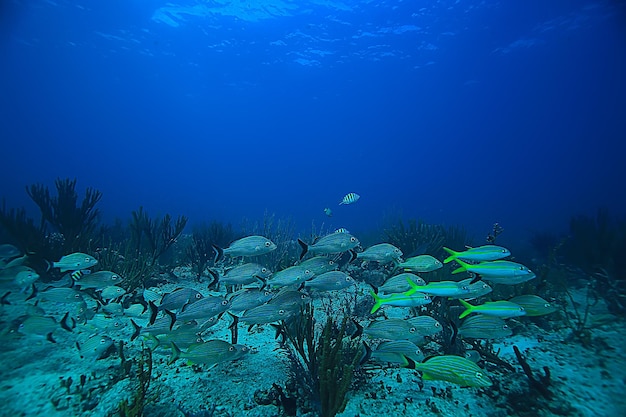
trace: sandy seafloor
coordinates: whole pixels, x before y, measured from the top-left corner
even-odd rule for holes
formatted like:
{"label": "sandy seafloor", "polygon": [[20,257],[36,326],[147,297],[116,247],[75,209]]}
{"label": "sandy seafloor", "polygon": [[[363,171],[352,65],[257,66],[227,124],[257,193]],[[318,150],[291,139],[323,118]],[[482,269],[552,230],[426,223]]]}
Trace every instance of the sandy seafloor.
{"label": "sandy seafloor", "polygon": [[[349,402],[341,416],[461,416],[488,417],[524,415],[549,416],[557,415],[593,417],[626,415],[626,360],[624,356],[626,325],[623,319],[604,320],[592,329],[592,345],[586,348],[570,337],[571,329],[561,326],[548,330],[533,324],[533,319],[521,317],[517,320],[526,324],[514,326],[513,336],[495,343],[501,358],[514,365],[517,372],[489,373],[499,386],[498,394],[487,395],[483,389],[465,388],[439,381],[425,381],[421,390],[419,372],[391,366],[369,371],[366,380],[349,393]],[[3,335],[1,339],[0,416],[114,416],[121,400],[130,397],[136,387],[135,380],[114,378],[119,374],[121,360],[117,354],[101,360],[81,359],[75,345],[78,329],[72,334],[59,329],[53,333],[57,344],[33,336]],[[183,359],[168,366],[169,349],[157,348],[154,353],[151,392],[157,398],[145,408],[145,416],[183,416],[178,406],[188,412],[217,416],[279,416],[281,411],[275,404],[260,405],[255,402],[255,394],[268,392],[274,383],[284,387],[290,367],[288,356],[277,345],[274,328],[266,324],[248,333],[247,326],[239,324],[239,343],[249,346],[252,350],[240,360],[221,364],[213,368],[188,366]],[[517,345],[527,357],[533,370],[539,372],[544,365],[550,367],[553,398],[545,401],[536,391],[528,390],[528,381],[514,356],[513,345]],[[118,344],[121,339],[126,343],[125,353],[128,358],[137,357],[141,346],[141,337],[130,343],[132,328],[129,326],[112,336]],[[14,295],[11,305],[0,307],[1,321],[6,322],[24,310],[18,295]],[[204,339],[220,338],[230,342],[229,319],[222,319]],[[182,286],[194,287],[207,295],[206,284],[190,280],[153,289],[165,293]],[[601,302],[592,308],[590,319],[606,317],[605,305]],[[403,317],[409,310],[385,306],[388,316]],[[59,319],[66,305],[42,304],[48,313],[57,310]],[[361,283],[353,290],[365,295],[368,287]],[[73,382],[69,390],[61,385],[70,377]],[[85,386],[79,387],[80,375],[87,375]],[[316,297],[313,302],[320,312],[322,299]],[[191,275],[183,268],[176,273],[182,277]],[[342,297],[346,294],[326,293],[325,297]],[[583,303],[583,290],[573,293]]]}

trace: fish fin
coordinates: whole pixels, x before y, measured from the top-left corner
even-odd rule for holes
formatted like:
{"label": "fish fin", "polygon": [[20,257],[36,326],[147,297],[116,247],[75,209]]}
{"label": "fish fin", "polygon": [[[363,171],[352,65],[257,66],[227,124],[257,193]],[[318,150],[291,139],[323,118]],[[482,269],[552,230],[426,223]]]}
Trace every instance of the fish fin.
{"label": "fish fin", "polygon": [[156,319],[158,312],[158,308],[154,303],[153,301],[149,301],[149,307],[151,311],[149,323],[151,325],[153,325],[156,320]]}
{"label": "fish fin", "polygon": [[461,313],[459,317],[459,319],[462,319],[473,312],[474,306],[461,299],[459,299],[459,302],[467,309]]}
{"label": "fish fin", "polygon": [[302,260],[308,251],[308,245],[300,239],[298,238],[297,240],[301,247],[302,247],[302,251],[300,255],[300,260]]}
{"label": "fish fin", "polygon": [[212,276],[212,280],[209,284],[207,288],[208,289],[209,289],[215,285],[217,286],[216,289],[220,289],[218,288],[219,284],[219,274],[215,271],[209,268],[208,271],[211,276]]}
{"label": "fish fin", "polygon": [[475,276],[474,277],[470,282],[470,285],[475,283],[481,280],[482,277],[478,274],[474,273]]}
{"label": "fish fin", "polygon": [[420,286],[416,283],[409,277],[406,278],[406,279],[411,288],[408,291],[404,292],[405,297],[406,296],[410,296],[417,292],[420,288]]}
{"label": "fish fin", "polygon": [[154,351],[161,343],[159,339],[155,336],[151,334],[148,334],[147,339],[155,344],[151,347],[149,347],[151,351]]}
{"label": "fish fin", "polygon": [[224,250],[218,246],[214,244],[212,244],[212,246],[214,249],[216,253],[215,259],[214,260],[214,264],[216,264],[221,261],[224,257]]}
{"label": "fish fin", "polygon": [[453,260],[458,256],[458,252],[456,252],[446,247],[441,248],[452,256],[447,257],[443,262],[444,264],[448,263]]}
{"label": "fish fin", "polygon": [[11,292],[12,291],[7,291],[0,299],[0,305],[8,305],[12,304],[7,300],[7,298]]}
{"label": "fish fin", "polygon": [[32,291],[31,295],[26,298],[25,301],[27,301],[37,296],[38,292],[37,288],[36,288],[34,283],[32,284],[31,285]]}
{"label": "fish fin", "polygon": [[424,373],[423,371],[422,375],[422,379],[425,380],[434,380],[435,378],[431,376],[427,373]]}
{"label": "fish fin", "polygon": [[165,309],[164,311],[171,319],[170,327],[170,331],[171,331],[177,318],[175,313],[174,313],[169,310]]}
{"label": "fish fin", "polygon": [[141,327],[138,325],[136,323],[133,319],[130,319],[131,322],[135,330],[134,331],[132,336],[131,337],[131,341],[135,340],[139,335],[141,330]]}
{"label": "fish fin", "polygon": [[359,362],[359,366],[361,366],[367,362],[371,359],[372,351],[372,350],[369,346],[365,341],[362,341],[363,346],[365,350],[363,356]]}
{"label": "fish fin", "polygon": [[181,352],[174,342],[170,342],[172,353],[169,359],[168,360],[168,365],[170,365],[180,358]]}
{"label": "fish fin", "polygon": [[353,334],[352,333],[351,339],[353,340],[358,337],[362,335],[363,331],[363,326],[358,322],[354,319],[352,319],[352,321],[356,327],[357,328]]}
{"label": "fish fin", "polygon": [[47,340],[53,343],[57,343],[54,339],[52,333],[53,332],[51,332],[47,334],[46,337]]}
{"label": "fish fin", "polygon": [[375,291],[370,291],[370,295],[374,298],[375,302],[375,303],[370,312],[370,314],[372,314],[376,312],[381,307],[383,303],[383,299],[375,293],[373,292]]}
{"label": "fish fin", "polygon": [[60,322],[62,328],[70,332],[72,332],[72,328],[68,326],[67,321],[67,320],[69,316],[69,312],[66,312]]}
{"label": "fish fin", "polygon": [[402,367],[410,369],[416,369],[416,362],[412,359],[404,355],[402,355],[406,363],[402,365]]}
{"label": "fish fin", "polygon": [[455,274],[460,272],[467,271],[470,264],[467,263],[457,258],[455,260],[460,266],[460,267],[452,271],[452,274]]}

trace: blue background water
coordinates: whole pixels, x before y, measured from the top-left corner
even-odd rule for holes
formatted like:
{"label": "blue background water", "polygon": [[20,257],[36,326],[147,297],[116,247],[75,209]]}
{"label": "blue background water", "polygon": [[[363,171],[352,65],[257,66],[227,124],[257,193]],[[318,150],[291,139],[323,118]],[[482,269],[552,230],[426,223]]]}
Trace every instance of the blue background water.
{"label": "blue background water", "polygon": [[[0,164],[1,193],[8,205],[33,207],[23,188],[39,182],[52,186],[56,177],[77,177],[79,187],[93,186],[104,193],[100,206],[106,221],[127,217],[142,204],[152,214],[187,214],[193,223],[215,219],[239,224],[242,218],[260,219],[266,210],[292,219],[304,230],[314,221],[355,231],[381,227],[389,216],[400,214],[434,223],[461,224],[482,237],[496,220],[518,237],[543,229],[563,230],[571,214],[592,213],[602,205],[621,215],[626,212],[624,151],[626,147],[626,14],[620,2],[571,0],[510,2],[428,1],[211,1],[4,1],[0,5],[0,136],[4,155]],[[358,192],[363,198],[352,206],[336,206],[347,192]],[[334,209],[332,220],[323,215],[324,206]]]}

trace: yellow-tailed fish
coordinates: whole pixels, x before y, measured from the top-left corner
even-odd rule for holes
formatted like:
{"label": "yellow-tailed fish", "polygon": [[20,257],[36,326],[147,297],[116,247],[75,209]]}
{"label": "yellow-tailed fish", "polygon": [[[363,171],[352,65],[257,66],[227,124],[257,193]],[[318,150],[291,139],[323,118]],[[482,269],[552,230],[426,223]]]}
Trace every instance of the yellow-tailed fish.
{"label": "yellow-tailed fish", "polygon": [[525,309],[519,305],[508,301],[501,301],[487,302],[483,304],[474,306],[461,299],[460,298],[460,303],[467,309],[460,314],[459,318],[461,319],[472,313],[478,313],[490,316],[505,318],[516,317],[522,316],[526,314]]}
{"label": "yellow-tailed fish", "polygon": [[386,362],[398,364],[402,366],[407,366],[409,362],[407,358],[415,362],[420,362],[424,359],[424,355],[419,347],[414,343],[408,340],[393,340],[381,342],[370,354],[371,358],[381,362]]}
{"label": "yellow-tailed fish", "polygon": [[450,297],[458,297],[469,293],[469,287],[460,285],[458,282],[452,281],[445,281],[431,282],[424,286],[420,286],[408,279],[408,282],[411,287],[411,289],[403,294],[409,296],[414,293],[418,292],[428,294],[433,296]]}
{"label": "yellow-tailed fish", "polygon": [[503,259],[511,255],[510,251],[504,247],[493,245],[485,245],[483,246],[470,248],[467,250],[458,252],[445,247],[442,248],[451,255],[443,261],[444,264],[457,259],[468,261],[491,261]]}
{"label": "yellow-tailed fish", "polygon": [[465,271],[472,272],[479,275],[484,279],[488,279],[491,277],[508,277],[512,278],[517,277],[525,277],[532,276],[534,279],[534,273],[523,265],[510,261],[499,260],[497,261],[487,261],[476,264],[468,264],[461,260],[457,259],[456,262],[460,264],[460,267],[451,272],[454,274]]}
{"label": "yellow-tailed fish", "polygon": [[376,302],[369,313],[372,314],[385,305],[400,307],[415,307],[425,305],[432,301],[429,295],[418,292],[414,292],[410,294],[400,293],[392,294],[382,297],[371,291],[369,292]]}

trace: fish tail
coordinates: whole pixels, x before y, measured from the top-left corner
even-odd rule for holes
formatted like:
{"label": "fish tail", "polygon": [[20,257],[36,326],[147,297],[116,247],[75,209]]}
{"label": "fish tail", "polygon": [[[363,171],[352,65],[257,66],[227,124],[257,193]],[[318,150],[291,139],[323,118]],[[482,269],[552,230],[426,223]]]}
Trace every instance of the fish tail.
{"label": "fish tail", "polygon": [[355,260],[357,259],[357,252],[352,249],[349,250],[351,256],[349,262],[348,260],[348,264],[349,264]]}
{"label": "fish tail", "polygon": [[375,293],[373,292],[375,291],[370,291],[370,295],[374,298],[375,302],[375,303],[370,312],[370,314],[376,313],[375,312],[379,309],[380,309],[383,304],[383,299]]}
{"label": "fish tail", "polygon": [[11,291],[7,291],[0,299],[0,305],[9,305],[11,304],[7,299],[9,295],[10,293],[11,295]]}
{"label": "fish tail", "polygon": [[152,325],[153,325],[156,320],[156,319],[158,312],[158,308],[154,303],[153,301],[149,301],[149,307],[151,312],[150,317],[149,324]]}
{"label": "fish tail", "polygon": [[181,352],[174,342],[170,342],[172,353],[168,361],[168,365],[170,365],[180,358]]}
{"label": "fish tail", "polygon": [[298,242],[302,248],[302,251],[300,255],[300,261],[305,256],[309,249],[308,245],[300,239],[298,239]]}
{"label": "fish tail", "polygon": [[148,334],[147,339],[151,342],[153,342],[153,346],[151,347],[149,347],[151,351],[154,351],[161,343],[159,339],[153,335],[152,334]]}
{"label": "fish tail", "polygon": [[458,252],[452,250],[446,247],[443,247],[443,250],[450,254],[452,256],[447,257],[443,262],[445,264],[451,262],[449,261],[455,260],[458,255]]}
{"label": "fish tail", "polygon": [[215,264],[219,262],[223,259],[224,255],[224,250],[218,246],[214,244],[212,244],[212,246],[214,249],[216,253],[216,255],[214,261]]}
{"label": "fish tail", "polygon": [[461,313],[459,317],[459,319],[462,319],[473,312],[474,308],[474,306],[461,299],[459,299],[460,303],[467,309]]}
{"label": "fish tail", "polygon": [[353,340],[356,338],[361,336],[363,332],[363,327],[360,323],[353,319],[351,319],[356,328],[355,332],[352,334],[351,339]]}
{"label": "fish tail", "polygon": [[359,366],[361,366],[371,359],[372,354],[372,350],[369,346],[365,341],[362,341],[363,346],[365,350],[362,357],[359,362]]}
{"label": "fish tail", "polygon": [[135,340],[139,335],[141,331],[141,327],[138,325],[136,323],[133,319],[130,319],[131,322],[135,330],[134,331],[132,336],[131,337],[131,341]]}
{"label": "fish tail", "polygon": [[69,332],[72,332],[72,328],[68,325],[67,320],[69,316],[69,312],[66,312],[60,322],[62,328]]}
{"label": "fish tail", "polygon": [[471,266],[469,264],[457,258],[453,259],[461,266],[453,271],[452,270],[452,274],[455,274],[460,272],[467,271],[469,266]]}
{"label": "fish tail", "polygon": [[210,284],[209,282],[208,289],[212,289],[210,288],[215,285],[216,286],[215,289],[218,290],[219,290],[219,276],[218,272],[215,271],[209,268],[208,267],[208,271],[212,278],[212,280]]}

